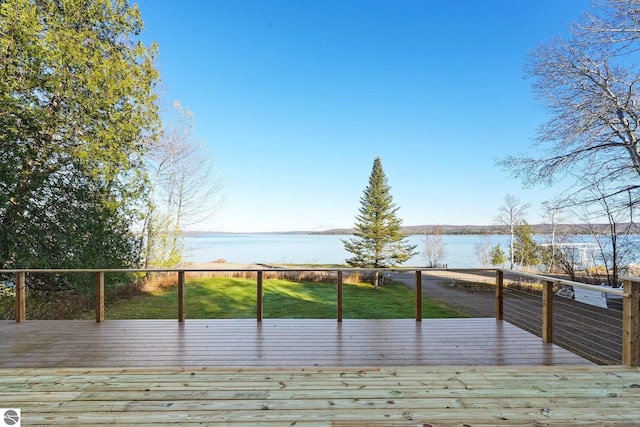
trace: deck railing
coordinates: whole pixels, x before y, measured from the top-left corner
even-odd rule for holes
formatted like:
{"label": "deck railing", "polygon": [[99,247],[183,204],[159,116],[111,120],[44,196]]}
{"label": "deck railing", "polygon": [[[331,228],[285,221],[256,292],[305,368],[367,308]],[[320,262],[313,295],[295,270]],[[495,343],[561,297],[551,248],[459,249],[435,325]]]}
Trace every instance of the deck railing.
{"label": "deck railing", "polygon": [[[105,321],[104,308],[105,304],[104,281],[105,273],[116,273],[173,273],[177,274],[178,303],[178,321],[183,322],[186,318],[186,310],[185,287],[187,273],[202,273],[231,274],[235,273],[248,274],[255,274],[256,280],[256,321],[263,321],[263,282],[265,273],[299,273],[314,272],[335,275],[336,280],[337,310],[336,317],[340,323],[343,319],[343,302],[342,293],[344,273],[354,274],[359,273],[389,273],[389,269],[346,268],[342,269],[328,268],[270,268],[248,269],[212,269],[202,268],[192,269],[187,268],[183,269],[26,269],[0,270],[0,275],[15,274],[15,287],[16,301],[15,318],[16,322],[22,322],[26,320],[26,306],[25,279],[27,274],[62,274],[87,273],[95,275],[95,318],[97,322]],[[410,272],[415,274],[416,287],[415,300],[415,321],[422,321],[422,305],[421,272],[426,269],[406,268],[394,268],[393,272],[405,273]]]}
{"label": "deck railing", "polygon": [[622,289],[610,288],[565,280],[548,276],[534,274],[510,270],[498,269],[496,273],[496,320],[504,320],[504,273],[508,271],[509,275],[532,279],[542,284],[542,291],[541,336],[544,343],[553,343],[553,312],[554,286],[565,285],[622,297],[623,302],[622,319],[622,365],[638,366],[640,359],[639,341],[640,327],[640,277],[634,277],[624,276],[620,277],[623,283]]}
{"label": "deck railing", "polygon": [[[250,273],[256,275],[256,320],[263,321],[263,289],[264,273],[322,272],[326,274],[335,274],[336,281],[337,321],[343,321],[343,305],[342,290],[344,273],[380,272],[387,273],[390,269],[326,268],[271,268],[267,269],[42,269],[0,270],[0,274],[15,274],[15,322],[24,322],[26,318],[26,304],[25,279],[27,274],[34,273],[60,274],[65,273],[90,273],[95,275],[95,322],[103,322],[105,318],[104,309],[105,303],[104,282],[105,274],[112,273],[177,273],[178,301],[178,321],[184,322],[186,318],[185,286],[187,273]],[[623,299],[622,365],[638,366],[640,359],[639,343],[640,325],[640,277],[622,276],[623,289],[613,289],[560,279],[548,276],[501,269],[487,269],[483,271],[495,271],[495,315],[497,320],[504,320],[505,281],[504,273],[542,282],[542,314],[541,336],[544,343],[553,343],[553,287],[561,284],[619,296]],[[422,321],[422,271],[439,271],[437,269],[398,268],[390,271],[401,273],[413,273],[415,277],[415,321]]]}

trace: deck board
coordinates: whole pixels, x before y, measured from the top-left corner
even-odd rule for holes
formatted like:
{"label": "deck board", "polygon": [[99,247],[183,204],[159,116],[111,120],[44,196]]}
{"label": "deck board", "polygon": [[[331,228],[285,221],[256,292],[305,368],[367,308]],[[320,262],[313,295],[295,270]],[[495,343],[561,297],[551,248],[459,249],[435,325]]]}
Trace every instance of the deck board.
{"label": "deck board", "polygon": [[22,426],[95,426],[110,425],[146,427],[160,425],[376,427],[386,426],[593,425],[632,425],[640,419],[640,369],[620,366],[597,366],[508,323],[489,319],[365,320],[314,320],[270,319],[259,323],[254,320],[188,320],[182,324],[174,320],[90,321],[0,321],[0,407],[21,409]]}
{"label": "deck board", "polygon": [[349,320],[339,323],[334,320],[269,319],[259,322],[252,320],[188,320],[182,323],[172,320],[111,320],[101,323],[90,321],[29,321],[22,323],[0,320],[0,368],[95,367],[244,367],[385,366],[438,365],[586,365],[591,363],[555,345],[542,343],[541,339],[506,322],[487,319],[430,319],[419,322],[407,319],[385,320]]}
{"label": "deck board", "polygon": [[620,366],[578,366],[458,367],[433,367],[313,368],[180,368],[82,369],[76,368],[0,369],[0,401],[4,406],[21,409],[23,426],[59,425],[76,426],[114,425],[143,427],[152,425],[313,426],[338,427],[374,426],[527,425],[633,425],[640,420],[640,369]]}

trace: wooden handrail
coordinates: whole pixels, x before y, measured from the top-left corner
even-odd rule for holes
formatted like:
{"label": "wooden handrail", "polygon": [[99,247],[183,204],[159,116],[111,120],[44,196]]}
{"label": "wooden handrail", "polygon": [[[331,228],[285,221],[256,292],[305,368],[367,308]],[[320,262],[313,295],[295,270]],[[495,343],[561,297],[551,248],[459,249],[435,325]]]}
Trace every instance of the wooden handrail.
{"label": "wooden handrail", "polygon": [[342,323],[343,317],[343,271],[337,271],[337,321]]}
{"label": "wooden handrail", "polygon": [[[509,274],[537,280],[541,282],[550,281],[555,284],[562,284],[574,287],[601,292],[613,295],[623,296],[623,291],[613,288],[609,288],[578,282],[547,276],[523,272],[513,270],[499,269],[498,271],[508,272]],[[640,281],[640,277],[633,278],[628,278],[629,280],[636,281]],[[622,275],[620,278],[623,279]]]}
{"label": "wooden handrail", "polygon": [[[449,271],[452,269],[441,268],[413,267],[373,268],[347,267],[342,268],[330,267],[312,267],[308,268],[298,267],[250,268],[184,268],[167,268],[113,269],[103,268],[81,269],[0,269],[0,274],[14,274],[19,272],[28,273],[50,273],[54,274],[69,273],[96,273],[98,272],[111,273],[174,273],[178,271],[183,271],[187,273],[196,272],[221,272],[234,273],[256,272],[260,271],[267,272],[334,272],[339,271],[355,273],[356,272],[404,272],[427,271]],[[485,269],[470,269],[474,271],[495,271],[494,267]],[[464,271],[467,269],[453,269],[455,271]]]}
{"label": "wooden handrail", "polygon": [[542,340],[546,343],[553,343],[553,295],[554,297],[553,289],[554,281],[545,280],[543,283],[542,304]]}
{"label": "wooden handrail", "polygon": [[96,280],[95,284],[96,288],[96,322],[103,322],[104,320],[105,295],[104,294],[104,272],[96,272]]}
{"label": "wooden handrail", "polygon": [[[14,274],[16,283],[16,307],[15,316],[16,322],[23,322],[26,318],[25,276],[29,273],[47,274],[80,273],[95,273],[95,290],[96,294],[95,311],[96,322],[102,322],[106,319],[104,309],[105,305],[104,282],[105,274],[110,273],[177,273],[178,303],[178,321],[183,322],[186,318],[186,303],[185,296],[186,274],[190,272],[237,273],[255,272],[257,277],[256,290],[257,295],[256,310],[256,319],[260,322],[263,318],[263,275],[264,271],[273,272],[335,272],[337,276],[337,319],[340,323],[343,319],[343,272],[368,272],[372,271],[383,272],[391,270],[387,268],[344,268],[340,269],[330,268],[263,268],[245,269],[177,268],[153,268],[151,269],[10,269],[0,270],[0,274]],[[405,267],[390,269],[395,272],[414,272],[416,286],[415,297],[416,312],[415,316],[417,321],[422,321],[422,289],[421,285],[422,271],[430,271],[447,270],[443,269]]]}
{"label": "wooden handrail", "polygon": [[[218,269],[196,268],[194,269],[22,269],[0,270],[4,274],[10,273],[15,275],[15,297],[16,301],[15,316],[16,322],[24,322],[26,318],[25,276],[29,273],[95,273],[96,305],[96,322],[104,322],[104,278],[106,273],[140,273],[173,272],[178,274],[178,321],[183,322],[186,317],[185,286],[187,272],[256,272],[257,279],[256,290],[257,294],[256,313],[257,322],[263,320],[263,271],[276,272],[335,272],[337,276],[337,322],[343,321],[343,273],[348,272],[375,271],[389,271],[389,269],[343,268],[296,268]],[[538,280],[543,284],[542,309],[542,340],[549,343],[553,341],[553,285],[562,284],[622,296],[623,300],[623,347],[622,364],[637,367],[640,360],[639,342],[640,328],[640,277],[621,276],[624,285],[622,290],[613,289],[534,274],[502,269],[481,269],[485,271],[496,271],[496,320],[503,320],[504,294],[504,273]],[[422,271],[437,271],[442,269],[405,267],[407,268],[392,268],[393,272],[415,272],[415,293],[416,321],[422,321]]]}
{"label": "wooden handrail", "polygon": [[496,270],[496,299],[495,304],[496,316],[496,320],[504,320],[504,273],[500,270]]}
{"label": "wooden handrail", "polygon": [[184,270],[180,270],[178,273],[178,322],[184,322],[186,318],[186,297],[185,292],[186,274]]}
{"label": "wooden handrail", "polygon": [[15,282],[16,286],[15,291],[16,307],[16,311],[15,318],[16,322],[24,322],[26,319],[26,307],[25,284],[25,272],[15,272]]}
{"label": "wooden handrail", "polygon": [[[562,284],[623,297],[623,332],[622,341],[623,345],[622,356],[622,364],[628,366],[638,366],[640,359],[640,351],[639,347],[640,339],[640,277],[620,276],[623,283],[623,290],[615,289],[565,280],[552,277],[510,270],[497,269],[496,284],[503,282],[501,273],[507,272],[513,275],[539,280],[543,284],[542,307],[542,338],[545,343],[553,343],[553,285]],[[496,290],[496,299],[503,299]],[[496,300],[496,305],[500,304]]]}
{"label": "wooden handrail", "polygon": [[263,274],[262,270],[257,272],[256,291],[256,318],[258,322],[263,321]]}
{"label": "wooden handrail", "polygon": [[415,274],[415,317],[416,321],[422,321],[422,271],[416,271]]}
{"label": "wooden handrail", "polygon": [[623,365],[634,366],[638,366],[640,357],[639,352],[640,315],[639,311],[640,301],[640,282],[631,280],[626,277],[623,281],[624,296],[623,294],[623,344],[622,361]]}

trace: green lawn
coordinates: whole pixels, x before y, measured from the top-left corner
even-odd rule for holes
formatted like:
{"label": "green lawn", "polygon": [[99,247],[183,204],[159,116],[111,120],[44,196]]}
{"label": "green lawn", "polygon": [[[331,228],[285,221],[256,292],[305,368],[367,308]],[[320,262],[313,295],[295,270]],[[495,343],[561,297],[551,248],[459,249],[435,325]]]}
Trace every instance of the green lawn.
{"label": "green lawn", "polygon": [[[203,278],[188,280],[186,286],[186,317],[197,319],[252,318],[256,317],[256,280],[237,278]],[[336,318],[336,285],[332,283],[305,282],[301,283],[284,280],[264,280],[264,318],[310,318],[327,319]],[[377,289],[368,284],[343,284],[343,318],[350,319],[415,318],[413,291],[400,284],[386,285]],[[177,318],[177,287],[170,287],[162,290],[125,300],[106,307],[105,313],[106,319],[156,319]],[[463,314],[427,298],[423,298],[423,318],[436,318],[467,317]]]}

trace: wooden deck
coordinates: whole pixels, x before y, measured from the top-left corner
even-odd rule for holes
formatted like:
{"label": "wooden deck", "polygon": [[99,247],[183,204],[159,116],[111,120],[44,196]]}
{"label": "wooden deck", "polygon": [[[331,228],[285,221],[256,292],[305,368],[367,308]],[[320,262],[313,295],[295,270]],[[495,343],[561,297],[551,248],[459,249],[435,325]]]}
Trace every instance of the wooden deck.
{"label": "wooden deck", "polygon": [[586,425],[633,425],[640,420],[640,369],[620,366],[597,366],[503,321],[484,319],[387,320],[274,320],[256,320],[118,321],[54,321],[0,322],[0,407],[21,409],[22,426],[87,426],[112,425],[144,427],[166,425],[377,427],[383,426]]}
{"label": "wooden deck", "polygon": [[488,365],[493,366],[516,365],[588,365],[587,361],[555,345],[543,343],[541,339],[506,322],[486,318],[482,319],[431,319],[420,322],[413,320],[346,320],[340,323],[333,320],[270,319],[259,322],[252,320],[188,320],[184,323],[173,320],[111,320],[101,323],[90,321],[27,321],[23,323],[0,321],[0,368],[159,367],[317,367],[447,365]]}
{"label": "wooden deck", "polygon": [[0,369],[0,401],[5,408],[21,409],[22,426],[78,426],[111,425],[147,427],[160,425],[289,426],[363,427],[376,426],[494,426],[499,425],[562,426],[591,425],[595,426],[636,425],[640,419],[640,371],[636,368],[617,366],[557,367],[416,367],[283,369],[267,368],[233,369],[179,368],[83,369]]}

